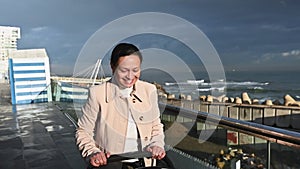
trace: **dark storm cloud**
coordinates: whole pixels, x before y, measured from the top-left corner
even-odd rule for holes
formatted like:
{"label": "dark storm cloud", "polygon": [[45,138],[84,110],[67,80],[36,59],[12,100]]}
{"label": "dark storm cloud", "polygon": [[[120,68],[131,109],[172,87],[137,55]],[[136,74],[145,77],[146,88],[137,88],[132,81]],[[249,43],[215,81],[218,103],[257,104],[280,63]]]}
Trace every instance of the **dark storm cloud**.
{"label": "dark storm cloud", "polygon": [[[93,33],[106,24],[120,17],[139,12],[162,12],[172,14],[187,20],[195,25],[207,35],[218,52],[226,69],[247,69],[268,68],[267,63],[272,63],[269,68],[274,68],[278,65],[288,66],[292,69],[299,69],[295,62],[299,61],[299,56],[297,52],[300,50],[300,14],[299,10],[300,5],[299,1],[291,0],[253,0],[249,1],[231,0],[156,0],[149,1],[131,0],[114,0],[108,1],[90,0],[86,1],[82,0],[28,0],[24,1],[20,0],[2,0],[0,8],[0,25],[8,25],[21,27],[22,37],[18,42],[19,49],[26,48],[46,48],[54,73],[65,72],[72,72],[72,67],[80,51],[84,44]],[[152,39],[148,43],[156,42],[155,46],[166,46],[164,47],[176,46],[176,43],[170,43],[165,40],[156,41]],[[185,58],[190,56],[183,52]]]}

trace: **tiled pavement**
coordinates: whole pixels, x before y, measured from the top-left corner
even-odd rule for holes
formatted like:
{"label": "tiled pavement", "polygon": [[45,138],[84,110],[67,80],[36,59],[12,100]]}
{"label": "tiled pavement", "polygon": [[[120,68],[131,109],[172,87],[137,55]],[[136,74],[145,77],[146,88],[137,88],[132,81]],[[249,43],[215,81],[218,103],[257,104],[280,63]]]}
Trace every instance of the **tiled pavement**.
{"label": "tiled pavement", "polygon": [[0,99],[0,169],[84,169],[86,167],[75,144],[74,134],[75,132],[75,127],[61,111],[52,103],[45,103],[21,105],[14,106]]}

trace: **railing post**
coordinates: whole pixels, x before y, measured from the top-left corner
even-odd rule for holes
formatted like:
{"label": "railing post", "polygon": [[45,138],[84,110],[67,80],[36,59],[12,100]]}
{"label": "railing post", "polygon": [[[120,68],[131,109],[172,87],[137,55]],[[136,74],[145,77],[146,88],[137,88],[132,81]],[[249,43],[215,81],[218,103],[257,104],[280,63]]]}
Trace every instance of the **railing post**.
{"label": "railing post", "polygon": [[267,169],[270,169],[271,167],[271,144],[269,140],[267,142]]}

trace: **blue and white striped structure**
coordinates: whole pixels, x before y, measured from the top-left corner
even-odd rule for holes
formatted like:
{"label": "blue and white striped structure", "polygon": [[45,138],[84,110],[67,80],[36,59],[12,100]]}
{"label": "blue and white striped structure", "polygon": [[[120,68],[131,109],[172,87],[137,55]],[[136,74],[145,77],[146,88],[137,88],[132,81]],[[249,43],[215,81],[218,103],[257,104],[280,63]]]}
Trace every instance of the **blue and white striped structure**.
{"label": "blue and white striped structure", "polygon": [[52,101],[51,84],[50,76],[49,57],[33,57],[35,56],[30,57],[30,53],[26,52],[29,56],[22,58],[17,58],[9,59],[10,84],[11,88],[11,98],[12,104],[25,104],[41,102],[48,102]]}
{"label": "blue and white striped structure", "polygon": [[54,88],[55,101],[68,102],[81,103],[85,103],[88,96],[88,87],[83,87],[74,85],[70,83],[61,81],[56,81]]}

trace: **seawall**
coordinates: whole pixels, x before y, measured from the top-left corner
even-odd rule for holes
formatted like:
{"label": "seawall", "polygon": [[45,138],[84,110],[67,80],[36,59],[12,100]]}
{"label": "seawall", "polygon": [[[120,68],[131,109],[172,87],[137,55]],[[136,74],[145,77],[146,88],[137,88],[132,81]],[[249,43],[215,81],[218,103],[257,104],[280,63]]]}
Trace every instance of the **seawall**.
{"label": "seawall", "polygon": [[261,124],[282,128],[286,128],[298,130],[300,129],[300,107],[292,106],[270,105],[271,106],[265,105],[255,105],[245,104],[223,103],[216,103],[206,102],[198,100],[191,101],[187,100],[175,99],[169,99],[161,98],[160,101],[164,103],[173,105],[189,109],[198,111],[211,113],[222,116],[240,120],[255,122]]}

